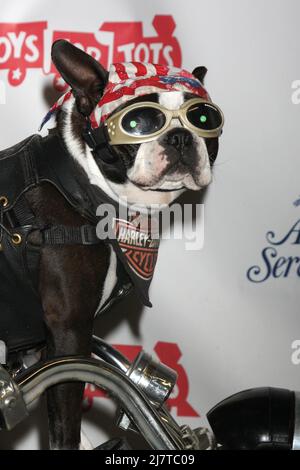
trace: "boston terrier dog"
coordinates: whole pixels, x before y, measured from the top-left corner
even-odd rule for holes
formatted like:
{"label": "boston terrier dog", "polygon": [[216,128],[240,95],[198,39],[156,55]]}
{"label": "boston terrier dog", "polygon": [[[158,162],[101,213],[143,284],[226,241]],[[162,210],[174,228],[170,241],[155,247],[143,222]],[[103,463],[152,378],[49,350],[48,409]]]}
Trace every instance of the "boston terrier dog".
{"label": "boston terrier dog", "polygon": [[[109,73],[92,57],[65,40],[57,40],[52,47],[52,60],[70,89],[53,107],[49,115],[56,117],[56,130],[76,165],[77,174],[86,186],[97,187],[113,201],[125,200],[130,204],[149,206],[153,204],[170,204],[185,190],[202,191],[211,181],[213,164],[218,154],[218,140],[223,123],[221,111],[212,102],[203,85],[206,67],[197,67],[192,73],[166,66],[135,63],[113,65]],[[39,268],[39,291],[47,330],[46,345],[46,358],[75,355],[90,357],[94,317],[97,310],[107,302],[118,280],[118,262],[116,253],[110,245],[102,242],[94,245],[49,245],[42,247]],[[81,404],[85,384],[70,383],[50,388],[47,393],[50,441],[50,449],[79,449],[81,440]],[[26,198],[36,217],[43,225],[60,224],[77,227],[86,223],[85,216],[74,209],[55,187],[46,182],[27,191]]]}

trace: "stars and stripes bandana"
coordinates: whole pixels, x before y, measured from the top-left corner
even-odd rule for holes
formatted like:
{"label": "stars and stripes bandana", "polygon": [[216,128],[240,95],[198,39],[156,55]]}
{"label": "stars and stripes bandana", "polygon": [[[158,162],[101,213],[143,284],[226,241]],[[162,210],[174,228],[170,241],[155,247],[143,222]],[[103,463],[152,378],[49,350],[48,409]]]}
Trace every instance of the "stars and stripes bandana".
{"label": "stars and stripes bandana", "polygon": [[[91,124],[93,128],[99,127],[111,114],[116,109],[123,103],[139,96],[155,93],[173,91],[189,92],[205,99],[210,99],[208,94],[200,81],[188,71],[174,67],[147,63],[132,62],[128,63],[118,63],[112,64],[109,71],[108,82],[100,99],[90,117]],[[39,130],[52,118],[56,116],[56,112],[69,100],[75,100],[71,90],[62,95],[59,99],[51,108],[43,120]]]}

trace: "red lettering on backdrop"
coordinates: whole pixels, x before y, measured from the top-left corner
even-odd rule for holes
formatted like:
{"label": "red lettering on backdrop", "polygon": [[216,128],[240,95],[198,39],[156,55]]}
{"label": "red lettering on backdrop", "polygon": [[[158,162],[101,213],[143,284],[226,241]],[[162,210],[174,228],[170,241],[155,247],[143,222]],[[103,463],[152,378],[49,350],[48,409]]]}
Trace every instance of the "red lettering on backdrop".
{"label": "red lettering on backdrop", "polygon": [[173,35],[176,25],[174,19],[169,15],[156,15],[152,23],[157,35],[152,37],[145,37],[143,34],[143,22],[121,22],[117,23],[111,22],[105,22],[101,27],[99,31],[114,32],[114,49],[113,62],[132,62],[130,61],[157,63],[165,65],[181,66],[181,52],[179,44],[177,40]]}
{"label": "red lettering on backdrop", "polygon": [[8,77],[8,81],[10,85],[15,86],[20,85],[25,78],[27,69],[32,68],[39,69],[43,69],[44,55],[44,32],[47,27],[47,22],[33,22],[31,23],[0,23],[0,70],[3,69],[9,70]]}
{"label": "red lettering on backdrop", "polygon": [[[152,23],[158,36],[148,37],[144,37],[143,32],[143,22],[104,22],[97,33],[93,33],[58,31],[53,31],[53,42],[58,39],[65,39],[71,42],[75,45],[91,55],[107,69],[112,62],[126,62],[137,61],[157,63],[167,65],[181,66],[181,51],[180,46],[177,40],[173,35],[176,25],[171,15],[156,15]],[[66,89],[66,85],[52,63],[50,73],[55,73],[54,82],[54,87],[62,91]]]}
{"label": "red lettering on backdrop", "polygon": [[[113,62],[139,61],[159,63],[166,65],[181,66],[181,50],[178,40],[173,35],[176,27],[176,23],[171,15],[155,15],[152,24],[157,34],[150,37],[143,36],[143,22],[104,22],[98,31],[92,32],[60,31],[52,31],[51,43],[58,39],[66,39],[92,56],[106,68]],[[19,85],[23,82],[28,68],[35,68],[44,71],[44,33],[47,29],[47,21],[41,22],[17,23],[0,23],[0,69],[8,70],[8,83],[13,86]],[[61,91],[65,90],[67,86],[52,63],[49,74],[54,74],[53,84],[55,88]],[[51,60],[47,56],[46,61]]]}
{"label": "red lettering on backdrop", "polygon": [[[180,349],[176,343],[158,342],[155,347],[154,350],[160,361],[176,371],[178,375],[177,383],[173,392],[167,402],[169,409],[176,411],[176,415],[180,417],[198,417],[199,415],[188,402],[189,384],[187,375],[184,367],[180,364],[178,362],[182,355]],[[107,396],[105,392],[96,388],[96,387],[87,383],[85,390],[83,404],[84,411],[88,411],[92,407],[94,399]],[[142,349],[142,346],[132,345],[113,345],[118,350],[132,362]],[[174,390],[176,394],[174,395]]]}

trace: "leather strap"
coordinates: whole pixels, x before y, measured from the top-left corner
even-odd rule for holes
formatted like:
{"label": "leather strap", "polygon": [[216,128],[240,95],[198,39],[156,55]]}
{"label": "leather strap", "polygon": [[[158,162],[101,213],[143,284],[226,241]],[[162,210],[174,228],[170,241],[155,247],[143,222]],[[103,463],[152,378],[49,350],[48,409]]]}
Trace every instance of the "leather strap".
{"label": "leather strap", "polygon": [[87,119],[85,128],[82,134],[83,138],[90,148],[98,165],[103,163],[108,164],[117,164],[121,158],[119,156],[112,146],[109,145],[109,138],[106,126],[102,125],[95,129],[92,128],[91,123],[89,119]]}
{"label": "leather strap", "polygon": [[96,231],[96,227],[91,225],[83,225],[79,227],[68,227],[61,225],[57,225],[49,228],[44,229],[42,232],[43,239],[43,243],[47,245],[88,245],[93,245],[98,244],[102,241],[97,237]]}

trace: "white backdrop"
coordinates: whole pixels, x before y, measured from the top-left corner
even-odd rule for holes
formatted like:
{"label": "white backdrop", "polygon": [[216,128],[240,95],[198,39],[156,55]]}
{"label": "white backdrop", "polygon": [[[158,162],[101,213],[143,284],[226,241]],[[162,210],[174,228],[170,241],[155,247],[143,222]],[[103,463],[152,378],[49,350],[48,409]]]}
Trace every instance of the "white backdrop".
{"label": "white backdrop", "polygon": [[[300,5],[297,0],[194,0],[180,1],[96,0],[52,0],[0,0],[0,103],[0,143],[1,148],[5,148],[36,132],[42,118],[57,95],[53,87],[53,74],[47,75],[51,43],[56,31],[91,34],[73,36],[96,49],[100,47],[94,35],[104,23],[111,23],[102,29],[117,32],[108,49],[102,46],[103,60],[109,60],[109,53],[132,50],[135,54],[161,47],[161,56],[189,70],[204,64],[208,69],[206,85],[213,99],[224,111],[226,122],[214,173],[214,180],[205,196],[205,244],[201,251],[186,251],[183,240],[164,241],[161,246],[158,263],[151,289],[152,309],[142,309],[131,299],[96,321],[97,332],[111,343],[120,345],[127,354],[134,355],[141,345],[149,352],[155,351],[161,359],[173,364],[179,364],[180,382],[173,395],[173,414],[181,422],[196,426],[205,422],[205,413],[216,403],[230,394],[246,388],[266,385],[300,389],[300,380],[297,350],[293,354],[292,343],[300,337],[299,312],[299,276],[297,272],[300,238],[300,209],[299,200],[300,142],[299,127],[300,113],[294,81],[300,78],[300,42],[299,25]],[[39,406],[32,418],[0,441],[0,448],[35,448],[46,445],[46,419],[43,406]],[[84,428],[95,445],[109,434],[109,411],[113,407],[104,396],[89,402],[94,406],[85,415]],[[9,23],[29,23],[46,22],[38,39],[27,45],[27,53],[21,42],[13,44]],[[170,15],[176,24],[173,36],[168,18],[162,18],[163,29],[155,30],[151,23],[156,15]],[[115,26],[116,22],[142,22],[143,36],[132,26]],[[22,25],[26,38],[37,31],[35,25]],[[25,61],[37,67],[28,70],[22,82]],[[255,265],[261,268],[260,273],[249,269]],[[265,235],[274,230],[274,241]],[[270,241],[283,242],[273,246]],[[151,46],[155,41],[163,46]]]}

